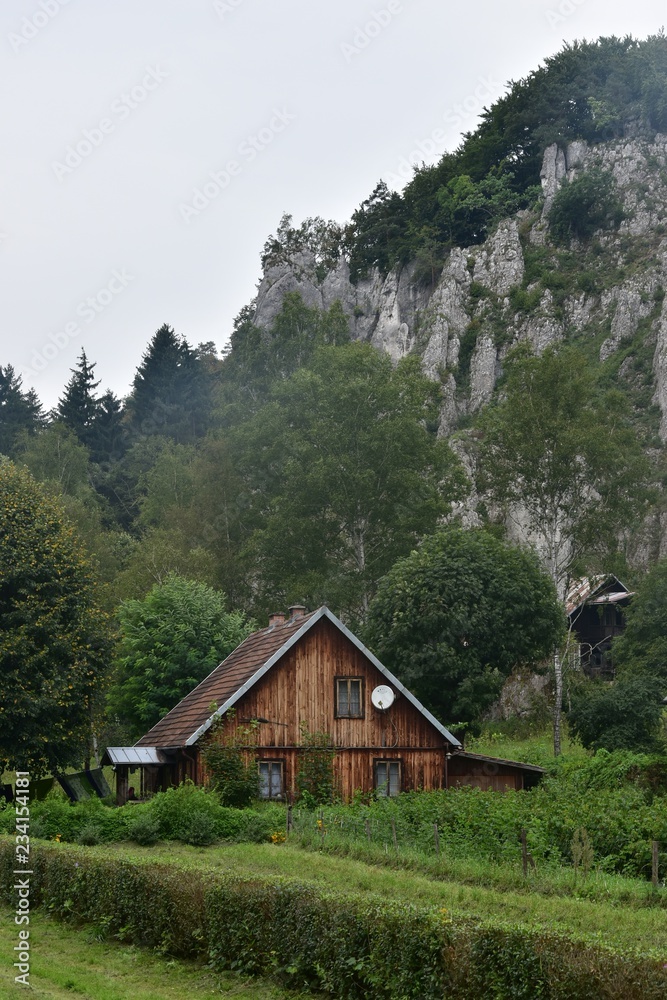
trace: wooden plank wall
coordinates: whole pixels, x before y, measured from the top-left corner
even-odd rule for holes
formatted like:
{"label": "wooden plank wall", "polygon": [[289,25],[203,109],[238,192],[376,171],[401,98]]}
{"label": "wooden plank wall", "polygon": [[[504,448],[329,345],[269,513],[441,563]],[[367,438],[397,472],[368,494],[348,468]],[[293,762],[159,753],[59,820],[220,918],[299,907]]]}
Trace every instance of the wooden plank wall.
{"label": "wooden plank wall", "polygon": [[[399,694],[391,708],[384,713],[371,706],[371,691],[378,685],[387,683],[385,676],[330,622],[322,620],[237,703],[234,727],[245,726],[251,719],[264,718],[271,722],[260,724],[258,759],[284,759],[286,788],[295,793],[302,723],[306,724],[310,732],[329,732],[338,751],[335,766],[341,794],[348,800],[356,790],[371,791],[374,784],[373,764],[375,759],[401,759],[403,789],[444,787],[446,740],[410,702]],[[360,677],[363,681],[363,719],[336,719],[335,714],[335,681],[336,677]]]}
{"label": "wooden plank wall", "polygon": [[[272,723],[261,725],[260,737],[262,746],[286,747],[299,745],[301,741],[300,725],[306,723],[310,731],[324,731],[331,733],[336,747],[403,747],[426,748],[445,747],[445,738],[401,695],[387,712],[380,712],[372,706],[370,696],[374,686],[387,683],[386,679],[354,645],[327,620],[322,620],[257,683],[237,705],[237,723],[254,718],[268,718]],[[337,676],[363,678],[364,719],[335,719],[334,682]]]}

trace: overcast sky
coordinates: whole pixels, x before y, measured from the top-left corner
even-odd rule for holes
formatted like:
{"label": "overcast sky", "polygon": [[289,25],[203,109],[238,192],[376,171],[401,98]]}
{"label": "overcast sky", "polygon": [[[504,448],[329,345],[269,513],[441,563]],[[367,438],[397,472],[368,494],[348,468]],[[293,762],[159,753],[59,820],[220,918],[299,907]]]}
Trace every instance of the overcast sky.
{"label": "overcast sky", "polygon": [[1,291],[0,365],[12,364],[48,407],[55,404],[83,345],[105,387],[125,395],[151,334],[166,321],[193,344],[213,340],[220,349],[229,338],[234,316],[254,296],[263,244],[287,210],[297,222],[312,214],[344,222],[382,177],[399,188],[410,158],[433,162],[475,123],[478,111],[502,94],[506,81],[524,76],[568,40],[609,34],[647,36],[667,22],[666,0],[468,0],[467,4],[436,0],[52,0],[3,0],[0,10],[0,69],[3,81],[0,236]]}

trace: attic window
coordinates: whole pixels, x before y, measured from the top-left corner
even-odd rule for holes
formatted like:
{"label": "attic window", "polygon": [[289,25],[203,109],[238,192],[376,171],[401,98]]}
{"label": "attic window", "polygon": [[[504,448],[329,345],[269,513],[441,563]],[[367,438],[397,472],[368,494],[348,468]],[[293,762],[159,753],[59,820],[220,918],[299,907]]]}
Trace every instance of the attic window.
{"label": "attic window", "polygon": [[335,678],[335,718],[364,718],[363,703],[363,678]]}

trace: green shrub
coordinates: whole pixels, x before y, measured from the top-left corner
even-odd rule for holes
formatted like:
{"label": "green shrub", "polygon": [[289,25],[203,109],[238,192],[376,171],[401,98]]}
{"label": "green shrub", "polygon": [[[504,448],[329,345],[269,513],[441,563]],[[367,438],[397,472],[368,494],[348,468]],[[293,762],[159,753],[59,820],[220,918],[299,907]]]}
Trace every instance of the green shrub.
{"label": "green shrub", "polygon": [[222,804],[240,808],[247,807],[258,795],[258,774],[255,756],[248,751],[257,743],[258,723],[253,722],[246,726],[234,727],[235,709],[230,709],[224,716],[216,718],[200,745],[202,758],[211,779],[212,786],[219,795]]}
{"label": "green shrub", "polygon": [[[552,1000],[589,1000],[590,996],[619,1000],[657,1000],[665,995],[666,977],[662,962],[647,955],[621,953],[559,933],[533,930],[489,920],[451,918],[445,910],[390,902],[378,896],[356,896],[324,891],[296,880],[256,876],[247,878],[180,865],[168,865],[62,845],[38,845],[32,856],[33,905],[46,905],[55,916],[99,924],[122,939],[179,956],[205,958],[217,969],[232,969],[243,974],[271,973],[288,986],[307,987],[345,998],[372,998],[379,1000],[464,1000],[472,996],[517,1000],[543,997]],[[9,903],[13,892],[14,843],[9,837],[0,843],[0,891]]]}
{"label": "green shrub", "polygon": [[150,846],[158,842],[160,833],[159,824],[156,817],[152,816],[149,813],[145,812],[136,817],[132,823],[128,826],[128,835],[130,839],[142,846]]}
{"label": "green shrub", "polygon": [[78,836],[77,840],[79,844],[87,846],[94,846],[100,843],[102,839],[100,827],[93,823],[87,823],[81,830]]}
{"label": "green shrub", "polygon": [[624,218],[623,209],[616,193],[616,185],[612,174],[599,168],[594,168],[562,186],[557,193],[549,214],[549,222],[552,239],[559,244],[568,244],[573,237],[585,241],[589,240],[597,230],[616,228]]}
{"label": "green shrub", "polygon": [[181,828],[179,839],[185,843],[197,846],[207,846],[214,842],[216,838],[216,825],[215,820],[211,814],[204,812],[195,812],[190,816],[185,825]]}

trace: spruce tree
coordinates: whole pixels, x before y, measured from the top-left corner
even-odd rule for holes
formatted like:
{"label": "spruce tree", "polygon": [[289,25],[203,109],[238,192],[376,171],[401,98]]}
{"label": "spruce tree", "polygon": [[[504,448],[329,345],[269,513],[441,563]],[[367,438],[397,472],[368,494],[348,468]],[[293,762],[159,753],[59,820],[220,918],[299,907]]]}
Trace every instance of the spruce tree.
{"label": "spruce tree", "polygon": [[164,435],[180,443],[188,443],[205,432],[210,406],[209,390],[210,380],[207,370],[196,350],[192,349],[185,339],[176,335],[172,327],[164,324],[155,334],[151,340],[134,377],[132,391],[128,401],[131,428],[136,436]]}
{"label": "spruce tree", "polygon": [[94,433],[94,427],[100,404],[95,395],[95,390],[101,382],[94,380],[95,363],[90,365],[83,348],[77,366],[71,370],[72,376],[65,388],[63,396],[59,401],[55,412],[58,418],[75,433],[82,444],[90,447]]}
{"label": "spruce tree", "polygon": [[23,391],[22,380],[10,364],[3,369],[0,365],[0,454],[13,456],[18,437],[23,432],[33,433],[43,425],[44,416],[40,402],[34,390]]}
{"label": "spruce tree", "polygon": [[121,459],[125,451],[125,434],[122,404],[112,391],[108,390],[99,399],[90,437],[91,458],[94,463],[109,465]]}

